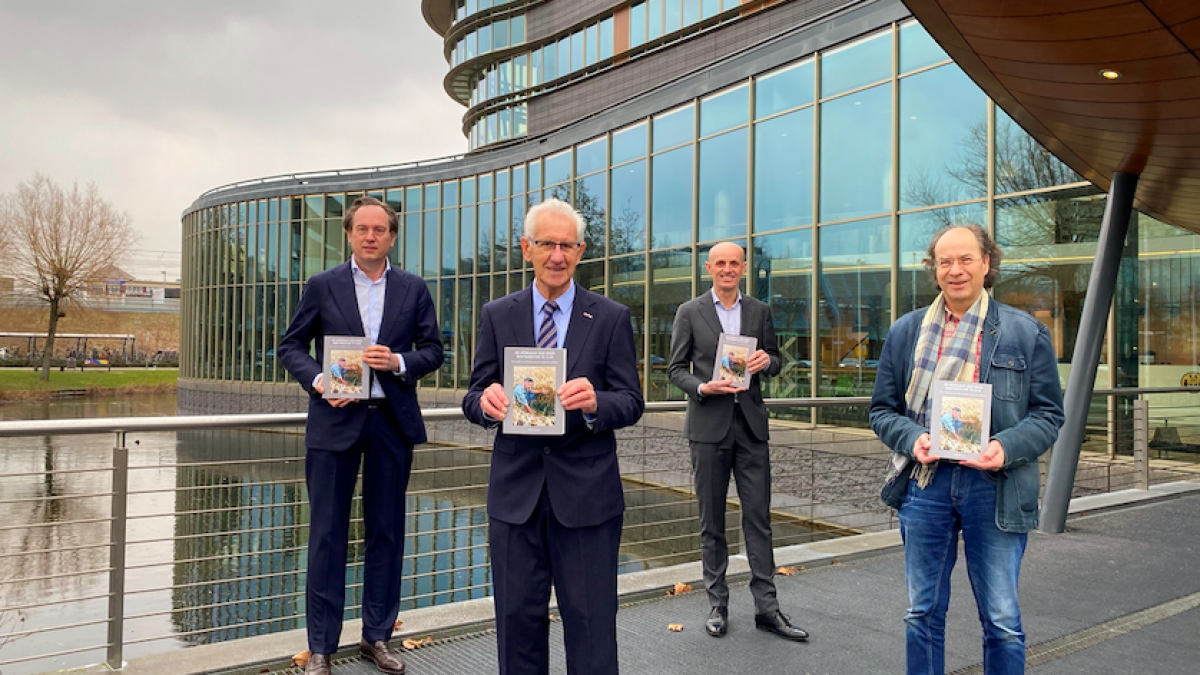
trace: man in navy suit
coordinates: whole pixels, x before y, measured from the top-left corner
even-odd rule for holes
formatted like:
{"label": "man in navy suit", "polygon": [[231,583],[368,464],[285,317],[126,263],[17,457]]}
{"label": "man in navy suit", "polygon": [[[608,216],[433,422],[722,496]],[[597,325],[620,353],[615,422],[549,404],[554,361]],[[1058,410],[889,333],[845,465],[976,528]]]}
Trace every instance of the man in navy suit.
{"label": "man in navy suit", "polygon": [[616,641],[616,574],[624,504],[613,430],[637,423],[644,407],[635,361],[635,346],[628,308],[576,285],[571,278],[585,248],[583,219],[569,204],[551,198],[527,212],[521,244],[524,257],[534,265],[535,284],[484,306],[472,374],[462,407],[469,421],[493,428],[506,416],[511,402],[502,385],[505,346],[566,348],[567,356],[566,382],[556,393],[567,413],[564,436],[519,436],[497,432],[492,455],[488,496],[489,536],[501,675],[545,674],[549,671],[548,606],[552,581],[564,625],[567,671],[573,675],[615,675],[618,671]]}
{"label": "man in navy suit", "polygon": [[[306,429],[306,475],[311,513],[307,573],[307,633],[311,655],[305,673],[327,675],[340,638],[345,598],[345,576],[351,503],[361,460],[363,467],[362,502],[366,539],[360,652],[385,673],[404,673],[405,666],[398,653],[387,644],[398,613],[404,538],[405,492],[411,469],[413,447],[427,439],[415,389],[418,379],[440,367],[444,357],[433,301],[422,279],[392,267],[386,258],[398,235],[398,218],[390,206],[374,198],[361,197],[348,209],[342,222],[353,254],[348,262],[313,276],[308,282],[278,351],[281,362],[310,395]],[[323,364],[310,356],[310,345],[315,342],[315,354],[322,359],[325,335],[368,336],[373,344],[364,351],[363,365],[371,370],[369,400],[324,398]]]}

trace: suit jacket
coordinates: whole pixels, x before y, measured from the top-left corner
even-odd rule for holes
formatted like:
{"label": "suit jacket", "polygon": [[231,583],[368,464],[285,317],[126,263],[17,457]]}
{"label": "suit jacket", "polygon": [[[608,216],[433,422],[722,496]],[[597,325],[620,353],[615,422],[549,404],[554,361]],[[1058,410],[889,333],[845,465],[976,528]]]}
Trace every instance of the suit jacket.
{"label": "suit jacket", "polygon": [[[678,308],[672,334],[671,354],[668,366],[669,379],[688,396],[684,433],[687,440],[708,443],[719,443],[728,433],[734,412],[734,396],[728,394],[700,397],[697,392],[700,385],[712,380],[719,337],[723,331],[714,304],[712,293],[707,292],[683,304]],[[767,413],[761,391],[761,376],[776,376],[782,367],[769,306],[757,299],[742,294],[741,303],[741,335],[756,337],[758,349],[764,350],[771,360],[767,368],[752,375],[747,391],[738,393],[738,400],[752,433],[761,441],[769,440]]]}
{"label": "suit jacket", "polygon": [[[324,335],[365,336],[349,262],[314,275],[305,286],[291,323],[279,346],[278,355],[283,365],[310,395],[305,441],[308,448],[340,451],[348,449],[359,437],[367,416],[367,407],[360,401],[341,408],[333,408],[312,389],[313,378],[323,371]],[[418,277],[393,266],[386,274],[385,302],[378,340],[405,359],[406,373],[400,377],[388,371],[374,371],[371,376],[378,379],[394,417],[409,448],[427,439],[415,387],[420,378],[440,367],[444,354],[432,299],[423,281]],[[317,358],[310,357],[309,346],[315,341]]]}
{"label": "suit jacket", "polygon": [[[576,285],[576,294],[564,345],[567,351],[567,381],[584,376],[593,384],[597,401],[596,419],[590,429],[579,410],[567,411],[565,434],[561,437],[508,435],[497,431],[492,457],[487,505],[489,516],[506,523],[521,524],[529,519],[545,485],[556,518],[566,527],[586,527],[600,524],[624,512],[624,500],[616,452],[615,429],[635,424],[645,409],[635,362],[635,349],[629,310],[625,306]],[[481,393],[493,383],[503,383],[503,358],[505,346],[535,347],[532,288],[526,288],[484,305],[469,388],[461,406],[468,420],[489,428],[498,424],[485,417],[480,406]]]}

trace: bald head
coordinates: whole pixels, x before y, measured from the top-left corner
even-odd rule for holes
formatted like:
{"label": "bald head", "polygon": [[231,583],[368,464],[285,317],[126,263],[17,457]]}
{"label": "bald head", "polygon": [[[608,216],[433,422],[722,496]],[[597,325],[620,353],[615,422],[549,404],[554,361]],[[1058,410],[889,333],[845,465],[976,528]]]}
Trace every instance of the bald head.
{"label": "bald head", "polygon": [[744,263],[745,257],[744,251],[741,246],[732,242],[721,242],[712,247],[708,254],[708,260],[711,264],[716,258],[724,257],[735,256]]}

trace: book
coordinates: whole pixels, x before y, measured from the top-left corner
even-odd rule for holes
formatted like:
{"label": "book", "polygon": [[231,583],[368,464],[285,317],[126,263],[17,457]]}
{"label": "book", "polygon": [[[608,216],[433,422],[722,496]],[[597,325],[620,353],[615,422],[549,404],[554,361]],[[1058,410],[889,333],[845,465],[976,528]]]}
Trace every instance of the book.
{"label": "book", "polygon": [[565,435],[566,413],[556,392],[565,382],[567,364],[566,350],[528,347],[506,347],[504,354],[504,389],[510,400],[509,410],[503,422],[502,433],[520,435]]}
{"label": "book", "polygon": [[726,334],[722,332],[719,337],[715,361],[716,369],[713,380],[730,380],[733,387],[748,388],[751,376],[748,370],[748,360],[755,351],[757,341],[755,337]]}
{"label": "book", "polygon": [[984,452],[989,442],[992,384],[950,381],[935,381],[933,385],[932,400],[930,412],[931,456],[947,459],[974,459]]}
{"label": "book", "polygon": [[365,349],[371,345],[370,337],[326,335],[323,339],[324,350],[323,359],[323,374],[324,398],[339,398],[362,399],[369,398],[371,370],[364,367],[363,358]]}

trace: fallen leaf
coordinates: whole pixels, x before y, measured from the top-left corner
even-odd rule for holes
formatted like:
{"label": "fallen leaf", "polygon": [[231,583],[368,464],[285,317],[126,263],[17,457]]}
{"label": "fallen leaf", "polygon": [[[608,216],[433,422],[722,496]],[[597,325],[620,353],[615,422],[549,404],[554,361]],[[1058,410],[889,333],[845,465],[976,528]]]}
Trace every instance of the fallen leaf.
{"label": "fallen leaf", "polygon": [[785,576],[792,576],[798,574],[799,570],[796,566],[782,566],[776,569],[777,574]]}
{"label": "fallen leaf", "polygon": [[668,630],[672,632],[682,632],[683,628],[683,624],[679,623],[668,624]]}
{"label": "fallen leaf", "polygon": [[294,666],[302,667],[306,665],[310,658],[310,652],[306,650],[297,654],[292,657],[292,662]]}
{"label": "fallen leaf", "polygon": [[406,650],[414,650],[426,645],[431,644],[433,640],[432,636],[426,636],[425,638],[415,639],[410,638],[403,640],[402,645]]}
{"label": "fallen leaf", "polygon": [[675,584],[673,588],[667,591],[665,595],[680,595],[692,591],[693,587],[685,583],[680,582]]}
{"label": "fallen leaf", "polygon": [[400,629],[404,622],[400,620],[398,620],[394,623],[393,630],[398,630]]}
{"label": "fallen leaf", "polygon": [[830,564],[833,565],[839,565],[841,564],[839,560],[837,559],[833,559]]}

